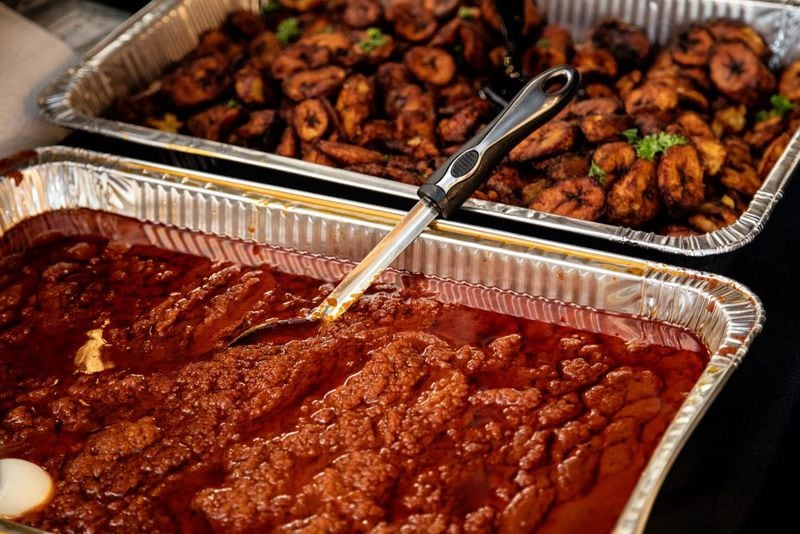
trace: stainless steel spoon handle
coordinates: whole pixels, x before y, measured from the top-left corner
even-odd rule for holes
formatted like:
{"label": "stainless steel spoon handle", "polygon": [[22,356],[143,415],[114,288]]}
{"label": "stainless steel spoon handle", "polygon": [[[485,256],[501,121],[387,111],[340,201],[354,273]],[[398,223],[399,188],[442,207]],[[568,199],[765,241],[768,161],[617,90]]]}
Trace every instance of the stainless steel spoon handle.
{"label": "stainless steel spoon handle", "polygon": [[[561,66],[550,69],[532,79],[512,100],[508,105],[486,128],[470,140],[457,152],[450,157],[418,190],[419,196],[438,208],[441,214],[446,217],[453,213],[489,176],[498,163],[523,139],[557,115],[569,102],[577,91],[580,83],[580,73],[572,66]],[[557,83],[562,84],[558,90],[548,92],[548,87]]]}

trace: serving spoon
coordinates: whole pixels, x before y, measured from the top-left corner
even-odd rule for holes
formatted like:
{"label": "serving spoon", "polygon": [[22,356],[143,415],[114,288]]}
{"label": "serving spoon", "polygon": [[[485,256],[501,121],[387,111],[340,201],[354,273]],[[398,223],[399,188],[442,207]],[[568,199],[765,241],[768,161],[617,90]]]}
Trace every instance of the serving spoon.
{"label": "serving spoon", "polygon": [[559,66],[544,72],[527,83],[523,88],[489,125],[471,139],[432,174],[428,181],[417,190],[420,200],[398,224],[342,280],[320,304],[305,315],[287,319],[271,319],[248,329],[233,340],[228,346],[248,344],[256,341],[260,334],[273,335],[286,329],[313,325],[318,322],[331,322],[341,317],[372,283],[427,226],[439,216],[448,217],[483,183],[508,152],[527,136],[557,115],[570,101],[578,89],[580,74],[572,66]]}

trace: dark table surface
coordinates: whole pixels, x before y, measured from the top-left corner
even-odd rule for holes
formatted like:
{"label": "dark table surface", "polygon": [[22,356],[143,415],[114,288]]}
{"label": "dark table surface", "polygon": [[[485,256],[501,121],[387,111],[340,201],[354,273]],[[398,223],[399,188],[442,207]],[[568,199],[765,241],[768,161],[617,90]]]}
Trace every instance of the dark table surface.
{"label": "dark table surface", "polygon": [[[722,261],[702,264],[706,269],[720,272],[748,286],[763,300],[767,315],[766,327],[687,443],[669,474],[654,506],[647,528],[647,533],[720,532],[800,532],[800,521],[794,508],[800,469],[800,329],[800,268],[800,181],[794,180],[761,235],[741,251]],[[197,166],[227,175],[372,201],[399,208],[409,207],[409,203],[370,193],[323,184],[280,173],[268,172],[238,165],[172,157],[159,151],[76,132],[65,143],[95,150],[174,164]],[[547,237],[641,257],[649,254],[634,248],[612,247],[602,242],[589,242],[563,233]],[[531,229],[496,219],[463,215],[458,220],[529,234]],[[131,10],[143,5],[142,1],[108,0],[108,4]],[[663,260],[686,264],[679,259],[658,257]]]}

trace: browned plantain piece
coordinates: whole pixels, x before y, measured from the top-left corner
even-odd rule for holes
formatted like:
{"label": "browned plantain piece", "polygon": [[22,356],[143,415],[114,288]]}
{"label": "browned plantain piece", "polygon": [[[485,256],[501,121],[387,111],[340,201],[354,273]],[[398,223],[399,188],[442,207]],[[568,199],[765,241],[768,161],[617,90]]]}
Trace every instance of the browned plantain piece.
{"label": "browned plantain piece", "polygon": [[633,120],[627,115],[607,114],[595,114],[584,117],[580,122],[580,128],[588,142],[599,143],[618,138],[622,132],[632,127]]}
{"label": "browned plantain piece", "polygon": [[386,142],[393,139],[395,134],[395,125],[389,121],[380,119],[375,119],[365,122],[361,130],[361,135],[358,143],[363,146],[370,146],[374,145],[385,146]]}
{"label": "browned plantain piece", "polygon": [[629,70],[647,62],[653,51],[653,46],[644,30],[637,26],[626,23],[616,19],[607,19],[596,25],[591,34],[591,40],[597,48],[609,51],[622,71]]}
{"label": "browned plantain piece", "polygon": [[793,101],[800,101],[800,60],[796,60],[789,65],[784,71],[781,76],[779,86],[779,93]]}
{"label": "browned plantain piece", "polygon": [[548,179],[555,181],[573,178],[578,178],[585,177],[589,174],[590,166],[589,158],[578,154],[571,153],[567,153],[540,162],[534,165],[535,169],[543,171]]}
{"label": "browned plantain piece", "polygon": [[461,48],[461,53],[464,63],[468,64],[470,68],[479,71],[485,69],[487,62],[487,45],[488,37],[482,26],[469,22],[465,22],[459,26],[459,33]]}
{"label": "browned plantain piece", "polygon": [[728,156],[720,180],[722,184],[749,197],[753,196],[761,186],[761,181],[755,167],[748,144],[741,140],[734,138],[729,138],[725,143],[728,152]]}
{"label": "browned plantain piece", "polygon": [[573,46],[571,35],[568,29],[555,25],[548,25],[543,30],[539,39],[524,52],[521,62],[524,72],[530,76],[535,75],[547,69],[567,63],[572,56]]}
{"label": "browned plantain piece", "polygon": [[363,29],[374,25],[379,21],[382,16],[382,5],[376,0],[348,0],[343,15],[343,19],[345,23],[352,28]]}
{"label": "browned plantain piece", "polygon": [[296,73],[309,69],[321,67],[329,64],[331,60],[331,55],[330,50],[322,47],[297,44],[287,48],[275,57],[271,64],[270,69],[273,77],[277,80],[283,80]]}
{"label": "browned plantain piece", "polygon": [[689,212],[698,206],[703,200],[705,193],[704,189],[703,170],[698,151],[691,145],[679,145],[669,148],[659,163],[657,172],[658,180],[658,186],[662,201],[670,214],[677,216]]}
{"label": "browned plantain piece", "polygon": [[241,108],[237,106],[233,107],[223,104],[211,107],[192,116],[188,119],[186,125],[188,130],[193,136],[200,137],[214,141],[218,141],[222,139],[234,125],[238,121],[243,117],[243,112]]}
{"label": "browned plantain piece", "polygon": [[629,143],[620,141],[604,144],[597,148],[592,157],[592,162],[600,168],[604,174],[604,182],[606,187],[610,186],[621,176],[627,173],[637,159],[635,150]]}
{"label": "browned plantain piece", "polygon": [[169,96],[174,104],[179,107],[189,107],[207,103],[220,97],[230,86],[231,81],[228,71],[229,64],[225,57],[219,54],[198,58],[182,65],[164,80],[163,92]]}
{"label": "browned plantain piece", "polygon": [[248,120],[242,125],[235,129],[229,138],[229,142],[255,148],[270,150],[274,149],[277,145],[283,121],[279,117],[275,110],[260,110],[250,113]]}
{"label": "browned plantain piece", "polygon": [[660,208],[656,176],[656,164],[647,160],[637,159],[627,173],[613,183],[608,193],[606,201],[606,215],[610,222],[636,228],[643,226],[651,221],[658,215]]}
{"label": "browned plantain piece", "polygon": [[501,165],[493,172],[483,187],[481,188],[485,195],[485,199],[487,200],[509,204],[515,204],[519,202],[523,185],[518,170],[509,166]]}
{"label": "browned plantain piece", "polygon": [[292,113],[291,123],[297,136],[302,140],[306,142],[313,142],[322,138],[329,129],[330,121],[330,117],[322,100],[318,99],[310,99],[302,101],[295,107]]}
{"label": "browned plantain piece", "polygon": [[568,107],[570,116],[583,117],[595,114],[614,114],[618,112],[622,109],[622,103],[617,97],[600,97],[596,98],[591,98],[574,103]]}
{"label": "browned plantain piece", "polygon": [[283,90],[285,95],[291,99],[297,101],[328,95],[336,91],[342,86],[346,73],[341,67],[329,66],[313,70],[302,71],[292,75],[283,82]]}
{"label": "browned plantain piece", "polygon": [[224,57],[227,61],[231,62],[235,61],[242,56],[244,49],[240,43],[236,42],[226,33],[217,29],[212,29],[202,33],[199,38],[198,46],[188,56],[192,58],[200,58],[206,56],[218,54]]}
{"label": "browned plantain piece", "polygon": [[423,0],[423,4],[424,8],[438,18],[442,18],[451,14],[460,4],[459,0]]}
{"label": "browned plantain piece", "polygon": [[594,77],[598,77],[612,79],[616,78],[619,70],[617,62],[608,50],[600,49],[588,43],[584,43],[575,46],[575,54],[573,60],[573,65],[580,71],[581,75],[590,79]]}
{"label": "browned plantain piece", "polygon": [[478,126],[492,115],[492,107],[490,103],[485,100],[478,98],[471,98],[473,99],[459,102],[459,109],[449,117],[444,118],[440,120],[437,130],[441,140],[447,143],[462,143],[468,140],[476,131]]}
{"label": "browned plantain piece", "polygon": [[701,204],[694,213],[688,217],[688,221],[692,227],[703,233],[710,233],[721,229],[732,224],[737,220],[739,215],[735,210],[718,200],[709,200]]}
{"label": "browned plantain piece", "polygon": [[761,180],[765,180],[787,147],[791,139],[791,133],[784,133],[772,141],[772,142],[766,149],[761,159],[758,164],[757,172]]}
{"label": "browned plantain piece", "polygon": [[284,130],[276,149],[276,154],[287,157],[297,157],[298,153],[298,140],[295,134],[292,126],[287,126]]}
{"label": "browned plantain piece", "polygon": [[671,84],[656,80],[657,81],[647,81],[643,84],[629,93],[625,100],[625,109],[630,114],[635,114],[648,111],[657,112],[663,112],[673,110],[678,106],[679,100],[679,96],[676,88]]}
{"label": "browned plantain piece", "polygon": [[743,105],[725,107],[716,111],[714,117],[712,124],[712,129],[717,137],[722,137],[727,134],[739,134],[744,130],[747,120],[747,108]]}
{"label": "browned plantain piece", "polygon": [[434,15],[424,7],[421,0],[391,0],[390,5],[386,13],[387,20],[392,23],[395,33],[404,39],[414,42],[418,42],[425,41],[433,35],[437,28],[437,21]]}
{"label": "browned plantain piece", "polygon": [[265,31],[263,20],[259,15],[251,11],[239,9],[231,13],[224,22],[223,27],[227,33],[241,40],[250,40]]}
{"label": "browned plantain piece", "polygon": [[301,158],[305,161],[327,166],[337,166],[336,162],[321,151],[316,145],[309,143],[301,142],[300,149]]}
{"label": "browned plantain piece", "polygon": [[265,69],[269,68],[276,59],[282,53],[280,42],[273,32],[263,32],[257,36],[251,41],[249,46],[250,58],[250,62],[260,68]]}
{"label": "browned plantain piece", "polygon": [[682,237],[690,237],[700,235],[697,231],[688,227],[681,225],[669,225],[660,229],[658,233],[662,235],[681,238]]}
{"label": "browned plantain piece", "polygon": [[715,38],[720,41],[739,41],[743,43],[755,53],[758,57],[764,57],[768,54],[769,50],[767,45],[763,38],[750,26],[741,22],[728,19],[722,19],[707,23],[706,26]]}
{"label": "browned plantain piece", "polygon": [[702,26],[693,26],[678,35],[677,40],[672,49],[672,57],[675,62],[688,66],[705,66],[708,61],[710,52],[714,45],[715,39],[711,32],[706,28]]}
{"label": "browned plantain piece", "polygon": [[611,86],[600,83],[591,83],[586,85],[584,89],[585,94],[589,98],[616,98],[616,92]]}
{"label": "browned plantain piece", "polygon": [[536,198],[531,205],[532,209],[579,219],[592,221],[596,220],[602,215],[605,204],[605,193],[602,187],[595,180],[588,178],[576,178],[556,182],[543,190]]}
{"label": "browned plantain piece", "polygon": [[440,105],[444,107],[472,98],[477,94],[477,90],[468,82],[463,77],[456,77],[451,83],[443,87],[438,90],[438,98]]}
{"label": "browned plantain piece", "polygon": [[267,92],[264,81],[260,70],[252,64],[247,64],[234,73],[234,85],[236,94],[239,100],[247,104],[252,105],[265,104]]}
{"label": "browned plantain piece", "polygon": [[433,141],[435,137],[435,114],[433,94],[425,91],[415,85],[407,85],[396,92],[399,105],[396,121],[397,127],[396,138],[406,140],[416,137],[421,137]]}
{"label": "browned plantain piece", "polygon": [[615,85],[616,88],[623,100],[627,98],[630,94],[642,81],[644,77],[640,70],[633,70],[618,79]]}
{"label": "browned plantain piece", "polygon": [[354,140],[360,135],[363,122],[370,116],[374,95],[373,83],[363,74],[355,74],[346,79],[337,100],[336,107],[340,117],[343,131],[349,139]]}
{"label": "browned plantain piece", "polygon": [[786,125],[783,116],[773,116],[756,122],[753,126],[744,136],[744,140],[756,150],[760,150],[764,148],[778,136],[786,130]]}
{"label": "browned plantain piece", "polygon": [[758,56],[744,43],[737,41],[717,43],[713,50],[709,63],[711,79],[719,91],[735,101],[747,105],[752,105],[756,103],[761,95],[774,89],[775,83],[774,77],[767,69]]}
{"label": "browned plantain piece", "polygon": [[699,114],[690,111],[682,114],[678,117],[676,123],[691,140],[700,155],[703,166],[705,171],[708,176],[716,176],[721,170],[726,158],[727,150],[714,133],[712,129],[702,118]]}
{"label": "browned plantain piece", "polygon": [[545,178],[534,178],[533,181],[523,186],[521,193],[522,204],[531,209],[533,204],[542,192],[549,187],[552,183],[551,181]]}
{"label": "browned plantain piece", "polygon": [[442,86],[448,84],[452,79],[455,73],[456,66],[452,56],[440,48],[417,46],[407,51],[404,57],[404,62],[406,66],[414,75],[419,80],[423,82],[438,86]]}
{"label": "browned plantain piece", "polygon": [[346,143],[334,142],[322,140],[317,145],[320,151],[335,160],[347,165],[354,165],[386,162],[382,153]]}
{"label": "browned plantain piece", "polygon": [[576,142],[577,136],[577,128],[571,123],[564,121],[554,121],[545,125],[527,137],[510,152],[509,159],[516,162],[531,160],[562,153],[572,149]]}
{"label": "browned plantain piece", "polygon": [[343,32],[325,31],[327,32],[309,35],[301,38],[294,46],[303,47],[307,47],[311,49],[324,49],[328,51],[332,62],[348,67],[352,66],[358,61],[358,57],[354,54],[352,54],[353,40]]}
{"label": "browned plantain piece", "polygon": [[290,9],[303,12],[309,11],[320,6],[323,2],[323,0],[279,0],[282,5]]}

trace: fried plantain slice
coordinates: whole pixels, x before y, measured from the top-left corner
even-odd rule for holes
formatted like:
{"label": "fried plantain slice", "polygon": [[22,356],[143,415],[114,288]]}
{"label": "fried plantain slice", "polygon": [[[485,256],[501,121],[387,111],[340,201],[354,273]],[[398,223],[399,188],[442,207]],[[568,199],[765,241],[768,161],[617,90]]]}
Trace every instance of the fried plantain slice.
{"label": "fried plantain slice", "polygon": [[606,214],[609,221],[614,223],[636,228],[643,226],[653,220],[658,214],[660,210],[660,205],[657,184],[655,163],[642,159],[637,159],[628,171],[611,186],[606,201]]}
{"label": "fried plantain slice", "polygon": [[370,116],[374,97],[374,89],[372,81],[362,74],[354,74],[346,79],[340,92],[336,104],[336,109],[340,116],[343,130],[348,139],[354,140],[360,135],[363,122]]}
{"label": "fried plantain slice", "polygon": [[416,46],[407,51],[404,57],[404,63],[417,79],[425,83],[437,86],[443,86],[449,83],[452,79],[455,73],[456,67],[453,57],[442,49],[431,47]]}
{"label": "fried plantain slice", "polygon": [[323,102],[319,99],[309,99],[301,102],[294,108],[291,117],[291,123],[297,136],[302,140],[306,142],[313,142],[322,138],[329,129],[330,119]]}
{"label": "fried plantain slice", "polygon": [[383,9],[380,3],[376,0],[349,0],[346,5],[343,15],[343,21],[352,28],[357,29],[363,29],[375,25],[380,19],[383,13]]}
{"label": "fried plantain slice", "polygon": [[703,200],[705,193],[704,174],[698,151],[692,145],[678,145],[668,149],[658,165],[657,175],[658,181],[658,188],[663,202],[670,214],[677,216],[689,212],[698,206]]}
{"label": "fried plantain slice", "polygon": [[576,178],[559,181],[542,190],[531,205],[532,209],[579,219],[592,221],[596,220],[602,215],[605,204],[605,193],[602,187],[595,180],[588,178]]}
{"label": "fried plantain slice", "polygon": [[516,162],[527,161],[562,153],[572,149],[576,142],[577,136],[577,127],[567,121],[553,121],[545,125],[527,137],[510,152],[509,159]]}
{"label": "fried plantain slice", "polygon": [[302,71],[292,75],[283,81],[283,90],[285,95],[295,101],[299,101],[312,98],[329,95],[339,89],[343,84],[346,74],[345,70],[339,67],[333,66],[329,66],[313,70]]}

